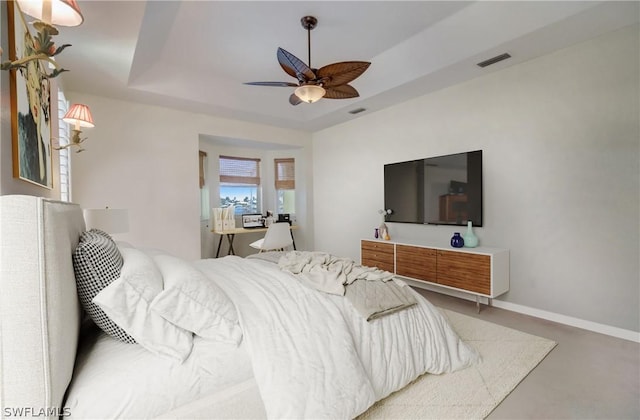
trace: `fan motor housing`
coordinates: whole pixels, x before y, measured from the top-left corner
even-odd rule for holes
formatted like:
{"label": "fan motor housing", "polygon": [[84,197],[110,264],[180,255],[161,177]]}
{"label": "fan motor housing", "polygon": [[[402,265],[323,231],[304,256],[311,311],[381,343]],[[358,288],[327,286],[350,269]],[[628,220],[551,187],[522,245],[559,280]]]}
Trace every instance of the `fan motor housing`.
{"label": "fan motor housing", "polygon": [[317,18],[316,18],[312,16],[305,16],[301,18],[301,23],[302,27],[306,30],[310,30],[314,29],[317,25]]}

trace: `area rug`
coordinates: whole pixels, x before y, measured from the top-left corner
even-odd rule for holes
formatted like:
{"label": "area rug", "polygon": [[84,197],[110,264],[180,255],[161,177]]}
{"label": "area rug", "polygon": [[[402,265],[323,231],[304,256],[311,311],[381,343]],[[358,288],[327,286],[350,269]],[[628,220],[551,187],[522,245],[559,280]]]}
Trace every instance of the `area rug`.
{"label": "area rug", "polygon": [[482,355],[482,362],[461,371],[440,375],[423,375],[403,389],[378,402],[358,418],[359,420],[382,419],[478,419],[485,418],[544,358],[557,344],[553,341],[447,310],[441,309],[461,338],[475,348]]}

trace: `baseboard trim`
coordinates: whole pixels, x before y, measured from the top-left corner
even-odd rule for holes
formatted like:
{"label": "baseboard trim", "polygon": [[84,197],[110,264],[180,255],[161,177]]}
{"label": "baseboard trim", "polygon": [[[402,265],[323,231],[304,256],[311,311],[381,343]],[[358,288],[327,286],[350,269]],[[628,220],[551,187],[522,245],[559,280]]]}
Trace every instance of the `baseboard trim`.
{"label": "baseboard trim", "polygon": [[640,343],[640,333],[633,331],[594,322],[564,315],[538,309],[505,301],[493,299],[493,306],[503,309],[512,311],[563,324],[619,338],[638,343]]}
{"label": "baseboard trim", "polygon": [[[497,299],[492,299],[492,306],[503,309],[570,326],[638,343],[640,343],[640,332],[620,328],[551,312],[534,308]],[[451,290],[433,285],[411,280],[406,278],[402,278],[410,285],[467,300],[476,301],[476,296],[468,293]],[[487,304],[489,300],[485,297],[480,297],[480,303]]]}

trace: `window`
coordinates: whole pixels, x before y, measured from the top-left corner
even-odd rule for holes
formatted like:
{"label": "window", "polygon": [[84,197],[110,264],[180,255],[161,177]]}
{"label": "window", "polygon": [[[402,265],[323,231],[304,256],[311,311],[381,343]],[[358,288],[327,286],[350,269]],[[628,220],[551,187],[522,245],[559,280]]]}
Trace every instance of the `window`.
{"label": "window", "polygon": [[275,185],[277,200],[277,213],[280,214],[286,213],[293,214],[295,213],[295,158],[285,158],[283,159],[274,159],[275,175]]}
{"label": "window", "polygon": [[224,156],[220,156],[219,162],[220,184],[220,207],[235,206],[235,214],[238,215],[245,213],[260,213],[260,159]]}
{"label": "window", "polygon": [[[70,180],[70,148],[59,149],[59,167],[60,199],[62,201],[71,201]],[[58,116],[59,124],[58,141],[59,143],[58,147],[66,146],[69,142],[69,124],[63,121],[64,116],[68,110],[68,105],[64,93],[60,90],[58,90]]]}

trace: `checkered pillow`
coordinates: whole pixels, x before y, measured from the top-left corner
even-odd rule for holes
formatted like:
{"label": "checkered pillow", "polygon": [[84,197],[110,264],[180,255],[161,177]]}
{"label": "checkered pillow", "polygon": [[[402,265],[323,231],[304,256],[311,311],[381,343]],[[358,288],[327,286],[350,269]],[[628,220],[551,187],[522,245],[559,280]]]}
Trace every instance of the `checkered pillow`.
{"label": "checkered pillow", "polygon": [[112,238],[109,234],[102,230],[96,228],[92,228],[91,230],[90,228],[90,232],[100,235],[108,239],[109,240],[113,240]]}
{"label": "checkered pillow", "polygon": [[120,272],[123,265],[123,259],[115,243],[107,233],[93,229],[83,233],[73,256],[73,260],[78,296],[83,307],[93,321],[105,332],[121,341],[128,343],[135,343],[134,339],[112,321],[107,316],[92,300],[99,292],[120,276]]}

